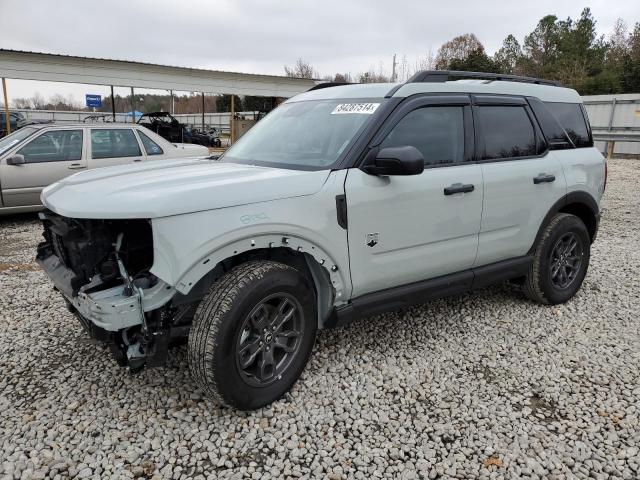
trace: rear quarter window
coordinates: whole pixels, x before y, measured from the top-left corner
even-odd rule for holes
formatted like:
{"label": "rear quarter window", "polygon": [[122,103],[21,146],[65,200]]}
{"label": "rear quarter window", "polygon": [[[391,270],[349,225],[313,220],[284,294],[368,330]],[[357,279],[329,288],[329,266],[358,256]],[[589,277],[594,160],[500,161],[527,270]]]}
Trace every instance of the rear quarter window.
{"label": "rear quarter window", "polygon": [[547,108],[565,130],[572,141],[577,148],[594,146],[589,132],[589,128],[581,106],[581,104],[573,103],[545,102]]}

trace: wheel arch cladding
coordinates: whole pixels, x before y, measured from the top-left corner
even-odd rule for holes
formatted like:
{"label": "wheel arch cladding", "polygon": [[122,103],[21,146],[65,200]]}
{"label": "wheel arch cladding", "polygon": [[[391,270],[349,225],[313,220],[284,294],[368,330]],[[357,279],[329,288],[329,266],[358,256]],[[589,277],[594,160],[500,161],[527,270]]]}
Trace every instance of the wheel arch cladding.
{"label": "wheel arch cladding", "polygon": [[318,325],[321,329],[334,304],[345,304],[348,294],[347,271],[343,271],[326,251],[317,245],[300,237],[285,235],[262,235],[236,241],[207,255],[189,269],[177,282],[176,289],[185,296],[202,281],[213,282],[218,276],[234,266],[253,259],[275,260],[295,267],[306,272],[315,289],[318,302]]}
{"label": "wheel arch cladding", "polygon": [[550,209],[540,225],[533,244],[529,250],[529,254],[534,252],[546,227],[554,216],[558,213],[568,213],[580,218],[587,228],[592,243],[595,241],[599,223],[600,213],[598,204],[592,195],[584,191],[575,191],[567,194],[557,201]]}
{"label": "wheel arch cladding", "polygon": [[587,228],[592,244],[595,240],[598,226],[598,216],[587,204],[580,202],[573,202],[566,205],[559,210],[559,213],[566,213],[574,215],[581,219]]}

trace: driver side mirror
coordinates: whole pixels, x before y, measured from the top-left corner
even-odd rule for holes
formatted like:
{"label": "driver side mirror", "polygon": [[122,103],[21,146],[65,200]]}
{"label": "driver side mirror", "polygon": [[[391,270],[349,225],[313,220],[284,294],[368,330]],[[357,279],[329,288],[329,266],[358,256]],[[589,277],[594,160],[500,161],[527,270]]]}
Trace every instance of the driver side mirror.
{"label": "driver side mirror", "polygon": [[416,148],[412,146],[404,146],[402,147],[391,147],[380,150],[372,161],[364,165],[362,169],[365,173],[373,175],[416,175],[421,174],[424,170],[424,158],[421,152]]}
{"label": "driver side mirror", "polygon": [[9,165],[21,165],[26,163],[26,161],[23,155],[20,154],[16,154],[6,159],[6,164]]}

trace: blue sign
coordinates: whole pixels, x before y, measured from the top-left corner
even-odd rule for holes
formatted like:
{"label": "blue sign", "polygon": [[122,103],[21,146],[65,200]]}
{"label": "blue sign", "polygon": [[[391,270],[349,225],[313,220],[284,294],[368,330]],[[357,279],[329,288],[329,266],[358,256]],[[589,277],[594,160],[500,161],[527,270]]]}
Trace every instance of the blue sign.
{"label": "blue sign", "polygon": [[102,107],[102,100],[101,95],[87,94],[85,95],[86,99],[86,106],[89,107]]}

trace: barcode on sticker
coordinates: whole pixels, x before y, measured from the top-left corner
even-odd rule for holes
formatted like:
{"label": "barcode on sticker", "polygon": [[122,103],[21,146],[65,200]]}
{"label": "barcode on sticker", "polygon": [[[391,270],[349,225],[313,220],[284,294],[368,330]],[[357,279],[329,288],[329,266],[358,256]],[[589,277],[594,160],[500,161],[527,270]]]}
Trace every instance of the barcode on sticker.
{"label": "barcode on sticker", "polygon": [[330,114],[373,114],[380,104],[381,103],[350,103],[348,104],[338,104],[333,110]]}

